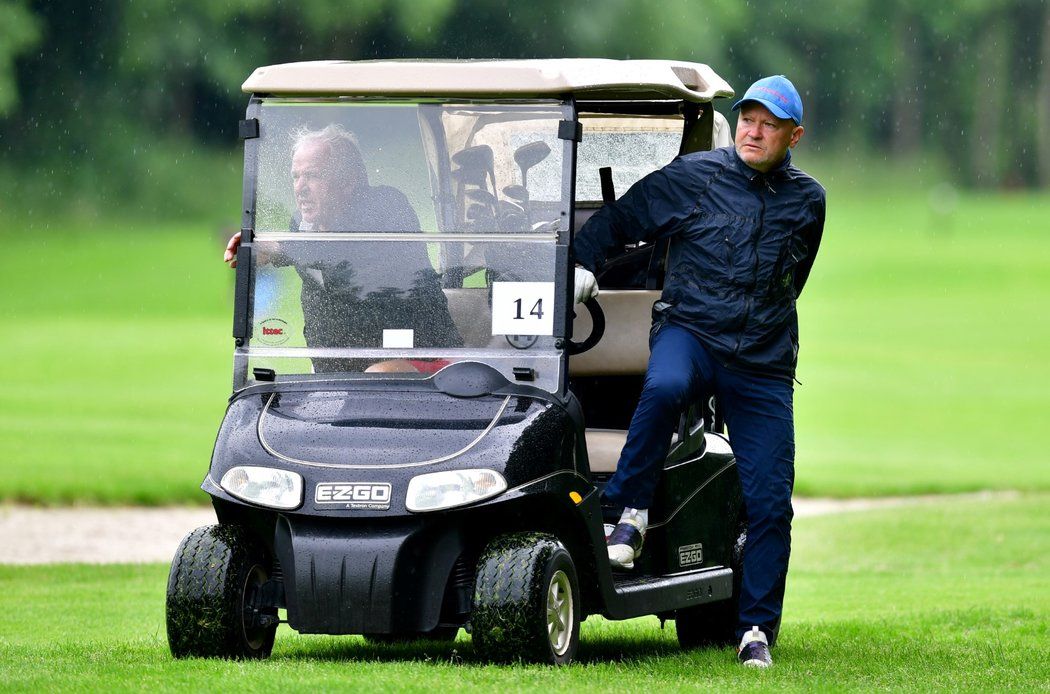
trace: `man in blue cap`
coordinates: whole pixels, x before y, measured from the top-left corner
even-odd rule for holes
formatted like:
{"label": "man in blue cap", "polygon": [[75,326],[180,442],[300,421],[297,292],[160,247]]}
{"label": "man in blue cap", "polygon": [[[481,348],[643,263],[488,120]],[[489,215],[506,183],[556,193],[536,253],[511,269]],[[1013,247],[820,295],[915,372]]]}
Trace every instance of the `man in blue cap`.
{"label": "man in blue cap", "polygon": [[681,411],[703,393],[715,395],[730,431],[748,519],[736,633],[728,636],[738,643],[741,664],[767,668],[780,621],[790,547],[791,501],[794,473],[793,384],[798,348],[796,300],[808,277],[821,238],[825,215],[825,192],[818,182],[791,164],[790,151],[804,135],[802,99],[788,78],[778,75],[757,80],[732,108],[739,111],[734,146],[684,155],[636,183],[617,202],[606,205],[584,225],[574,242],[577,302],[597,294],[596,276],[610,252],[634,242],[671,237],[667,274],[660,301],[654,304],[649,363],[642,391],[615,474],[604,489],[605,504],[625,508],[609,540],[609,558],[614,567],[630,569],[641,552],[655,486]]}

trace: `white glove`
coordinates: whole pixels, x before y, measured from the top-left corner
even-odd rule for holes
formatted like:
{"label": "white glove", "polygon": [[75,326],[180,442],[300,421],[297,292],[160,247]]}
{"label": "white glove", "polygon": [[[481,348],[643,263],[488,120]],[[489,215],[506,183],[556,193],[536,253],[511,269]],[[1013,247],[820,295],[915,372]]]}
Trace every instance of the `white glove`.
{"label": "white glove", "polygon": [[576,267],[574,278],[574,301],[577,305],[595,297],[599,294],[599,289],[594,274],[582,267]]}

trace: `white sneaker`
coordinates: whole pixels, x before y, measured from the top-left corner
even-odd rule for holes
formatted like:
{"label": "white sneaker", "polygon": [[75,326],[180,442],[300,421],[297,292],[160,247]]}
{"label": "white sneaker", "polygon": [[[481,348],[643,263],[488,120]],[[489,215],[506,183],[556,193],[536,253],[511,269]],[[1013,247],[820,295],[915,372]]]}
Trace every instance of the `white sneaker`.
{"label": "white sneaker", "polygon": [[607,539],[607,549],[610,563],[614,568],[625,569],[634,569],[634,561],[640,556],[643,545],[647,524],[648,509],[640,509],[626,508],[621,516],[620,520]]}
{"label": "white sneaker", "polygon": [[767,668],[773,665],[766,635],[757,626],[753,626],[751,630],[744,634],[738,649],[738,657],[740,662],[744,667],[761,668]]}

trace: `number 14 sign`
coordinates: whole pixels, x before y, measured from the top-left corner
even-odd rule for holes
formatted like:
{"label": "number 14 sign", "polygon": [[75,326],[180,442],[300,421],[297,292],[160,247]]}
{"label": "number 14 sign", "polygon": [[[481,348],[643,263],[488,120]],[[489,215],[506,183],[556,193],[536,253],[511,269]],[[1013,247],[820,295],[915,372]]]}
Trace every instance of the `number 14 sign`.
{"label": "number 14 sign", "polygon": [[494,282],[492,286],[492,335],[553,335],[554,282]]}

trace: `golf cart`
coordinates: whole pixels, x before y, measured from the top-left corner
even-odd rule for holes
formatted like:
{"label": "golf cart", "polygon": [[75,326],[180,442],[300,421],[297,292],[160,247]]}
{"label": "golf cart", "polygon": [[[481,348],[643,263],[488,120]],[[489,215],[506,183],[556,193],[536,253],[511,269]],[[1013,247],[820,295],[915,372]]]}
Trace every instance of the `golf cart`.
{"label": "golf cart", "polygon": [[[702,397],[683,414],[660,479],[643,554],[631,572],[612,572],[607,558],[600,491],[613,472],[646,370],[650,316],[675,244],[642,244],[622,249],[597,278],[603,292],[574,315],[572,236],[616,192],[682,153],[728,143],[728,129],[709,103],[733,92],[707,65],[665,61],[588,60],[311,62],[258,68],[242,87],[251,97],[240,131],[245,149],[242,242],[237,251],[233,334],[235,339],[233,391],[202,489],[211,496],[218,523],[187,534],[172,561],[166,604],[168,644],[175,657],[265,658],[281,622],[302,633],[358,634],[375,641],[454,638],[464,626],[481,658],[565,664],[576,654],[581,621],[593,614],[616,620],[648,615],[675,621],[683,647],[732,642],[746,524],[734,458],[713,400]],[[362,161],[362,166],[316,171],[303,164],[308,140]],[[336,186],[356,195],[340,214],[319,215]]]}

